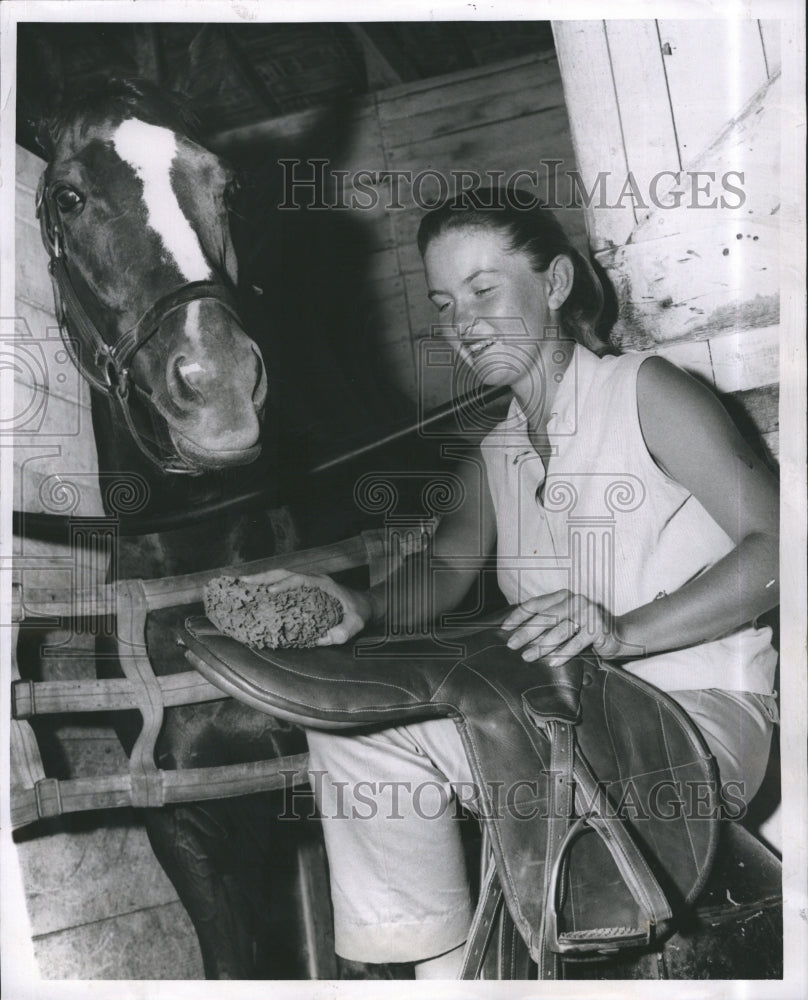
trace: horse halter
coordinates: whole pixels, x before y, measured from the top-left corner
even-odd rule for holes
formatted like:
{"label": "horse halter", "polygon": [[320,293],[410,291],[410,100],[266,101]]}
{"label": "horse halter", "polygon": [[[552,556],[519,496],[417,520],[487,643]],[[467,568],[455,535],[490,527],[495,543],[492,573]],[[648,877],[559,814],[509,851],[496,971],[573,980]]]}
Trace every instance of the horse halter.
{"label": "horse halter", "polygon": [[[63,344],[75,366],[93,389],[107,396],[116,404],[135,443],[143,455],[163,473],[198,475],[201,471],[182,458],[170,444],[161,445],[163,454],[151,446],[137,427],[130,409],[130,390],[134,389],[154,411],[150,393],[137,384],[131,374],[131,363],[135,355],[156,333],[162,324],[170,315],[194,301],[207,300],[217,301],[240,323],[232,290],[220,282],[203,280],[185,283],[157,299],[131,328],[124,333],[115,344],[108,344],[87,312],[75,288],[68,269],[64,241],[57,222],[58,212],[43,173],[36,196],[36,216],[39,220],[41,236],[49,257],[49,271],[53,289],[56,317]],[[165,418],[158,414],[158,418],[165,423]]]}

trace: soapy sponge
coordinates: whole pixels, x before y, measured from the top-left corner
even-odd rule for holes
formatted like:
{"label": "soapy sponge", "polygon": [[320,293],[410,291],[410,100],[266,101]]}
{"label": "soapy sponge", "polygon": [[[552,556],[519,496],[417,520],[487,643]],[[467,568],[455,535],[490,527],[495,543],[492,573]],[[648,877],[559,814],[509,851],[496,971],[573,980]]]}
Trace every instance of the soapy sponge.
{"label": "soapy sponge", "polygon": [[307,585],[271,593],[268,584],[250,582],[234,577],[223,576],[212,579],[204,589],[204,603],[206,616],[221,632],[249,646],[261,648],[311,647],[332,627],[342,620],[342,606],[334,597],[317,587]]}

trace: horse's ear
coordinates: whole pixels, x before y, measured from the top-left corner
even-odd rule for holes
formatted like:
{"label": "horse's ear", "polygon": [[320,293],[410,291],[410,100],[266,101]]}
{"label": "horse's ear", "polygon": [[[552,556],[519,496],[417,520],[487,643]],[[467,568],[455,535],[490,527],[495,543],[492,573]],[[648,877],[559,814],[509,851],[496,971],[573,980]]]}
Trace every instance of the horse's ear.
{"label": "horse's ear", "polygon": [[173,92],[182,95],[189,104],[197,103],[202,108],[211,96],[211,88],[216,86],[216,74],[211,71],[213,67],[227,65],[226,54],[221,45],[220,37],[214,25],[202,25],[178,57],[172,61],[164,81],[165,86]]}
{"label": "horse's ear", "polygon": [[33,137],[34,141],[46,160],[50,161],[53,155],[54,149],[54,143],[50,119],[45,118],[28,119],[26,123],[30,133]]}

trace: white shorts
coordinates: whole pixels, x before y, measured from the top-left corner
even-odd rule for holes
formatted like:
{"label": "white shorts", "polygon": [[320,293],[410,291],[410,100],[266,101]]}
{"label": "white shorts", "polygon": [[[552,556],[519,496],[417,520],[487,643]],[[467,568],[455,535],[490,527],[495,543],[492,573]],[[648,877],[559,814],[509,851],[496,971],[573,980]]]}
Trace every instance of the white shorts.
{"label": "white shorts", "polygon": [[[469,805],[473,779],[456,725],[446,718],[355,735],[309,731],[310,778],[322,819],[329,862],[337,954],[347,959],[372,963],[421,961],[441,954],[465,942],[473,910],[454,799]],[[721,781],[742,783],[733,796],[749,802],[759,787],[767,766],[773,725],[778,720],[775,697],[744,692],[701,690],[670,692],[700,728],[718,764]]]}

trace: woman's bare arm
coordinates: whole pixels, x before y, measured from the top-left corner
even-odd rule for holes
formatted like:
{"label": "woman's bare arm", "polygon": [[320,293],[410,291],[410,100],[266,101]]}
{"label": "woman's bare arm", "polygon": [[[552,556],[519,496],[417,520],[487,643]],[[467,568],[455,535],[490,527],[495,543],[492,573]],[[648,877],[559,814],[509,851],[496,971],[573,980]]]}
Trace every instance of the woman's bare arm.
{"label": "woman's bare arm", "polygon": [[[386,617],[389,596],[397,591],[396,604],[404,612],[401,624],[412,627],[426,620],[438,620],[440,615],[456,607],[480,575],[480,560],[493,552],[496,535],[496,523],[482,457],[476,452],[476,461],[463,462],[456,472],[462,484],[464,499],[458,509],[444,516],[437,529],[429,550],[411,557],[385,581],[375,586],[367,593],[372,606],[373,620],[380,621]],[[429,580],[428,600],[417,582],[425,579]]]}
{"label": "woman's bare arm", "polygon": [[[343,606],[343,620],[318,641],[318,645],[344,644],[371,623],[386,619],[389,592],[398,587],[396,607],[400,610],[399,626],[414,626],[455,608],[479,576],[481,559],[493,551],[496,534],[496,523],[482,459],[478,451],[475,462],[464,462],[456,472],[462,485],[464,499],[458,509],[444,516],[437,529],[429,551],[411,556],[385,581],[368,590],[359,590],[344,586],[327,577],[276,569],[253,575],[249,579],[269,585],[269,591],[274,592],[307,584],[317,586],[333,595]],[[428,599],[419,583],[426,579],[428,583]]]}
{"label": "woman's bare arm", "polygon": [[640,646],[649,653],[713,639],[748,622],[779,603],[779,490],[776,478],[760,458],[753,453],[715,396],[695,379],[659,357],[651,357],[640,366],[637,385],[640,424],[649,452],[663,471],[693,494],[736,545],[733,549],[707,571],[672,594],[623,615],[615,623],[619,639]]}
{"label": "woman's bare arm", "polygon": [[[634,658],[714,639],[739,628],[779,603],[779,491],[776,477],[751,450],[714,395],[697,381],[660,357],[650,357],[640,366],[637,383],[638,414],[647,449],[663,471],[690,492],[729,536],[735,546],[710,569],[672,593],[611,620],[606,611],[583,596],[564,590],[529,599],[513,611],[502,625],[511,632],[508,644],[529,660],[545,655],[552,664],[561,664],[590,645],[606,658]],[[583,630],[578,623],[586,621],[592,626]]]}

